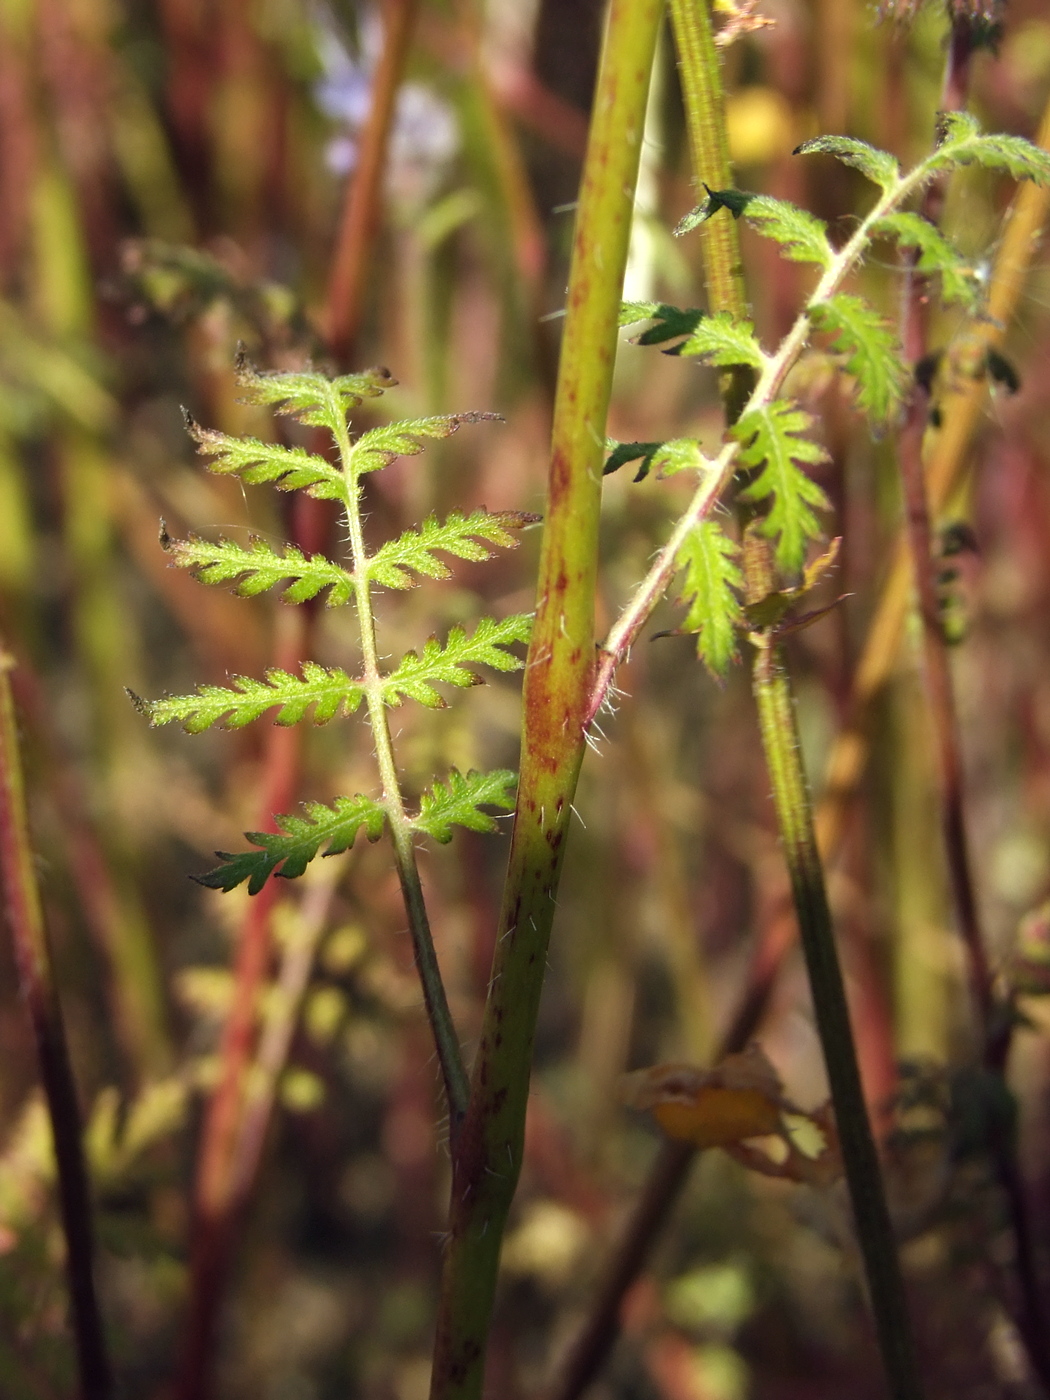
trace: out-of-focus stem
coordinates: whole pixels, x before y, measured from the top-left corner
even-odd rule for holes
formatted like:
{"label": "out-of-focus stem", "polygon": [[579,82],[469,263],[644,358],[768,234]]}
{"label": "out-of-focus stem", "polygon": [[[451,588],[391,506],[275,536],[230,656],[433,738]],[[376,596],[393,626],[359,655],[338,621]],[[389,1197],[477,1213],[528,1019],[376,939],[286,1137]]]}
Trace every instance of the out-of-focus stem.
{"label": "out-of-focus stem", "polygon": [[373,78],[371,107],[358,144],[356,169],[348,185],[330,276],[327,300],[325,338],[330,351],[341,363],[349,358],[360,327],[371,250],[379,224],[382,184],[395,105],[419,0],[388,0],[384,8],[384,42],[381,57]]}
{"label": "out-of-focus stem", "polygon": [[442,1281],[432,1379],[432,1400],[474,1400],[480,1396],[501,1239],[520,1169],[534,1030],[572,802],[583,753],[585,712],[594,657],[594,610],[602,462],[622,288],[650,77],[663,0],[611,0],[577,215],[556,401],[536,619],[525,675],[525,728],[515,823],[496,954],[466,1119],[454,1146],[450,1233]]}
{"label": "out-of-focus stem", "polygon": [[[825,859],[831,859],[841,841],[848,802],[867,764],[868,748],[863,722],[868,705],[889,676],[895,662],[909,599],[910,567],[903,532],[897,544],[879,602],[853,681],[847,722],[835,739],[825,770],[824,790],[817,818],[818,839]],[[986,316],[967,330],[974,364],[983,364],[988,351],[999,346],[1013,317],[1050,204],[1050,189],[1026,181],[1018,190],[1006,220],[1001,243],[993,264]],[[934,437],[926,459],[925,475],[930,514],[943,510],[963,476],[967,448],[988,395],[988,381],[984,374],[974,378],[954,374],[938,403],[942,424]],[[1050,150],[1050,106],[1048,102],[1035,141],[1041,148]]]}
{"label": "out-of-focus stem", "polygon": [[66,1266],[83,1400],[107,1400],[112,1391],[112,1377],[93,1275],[93,1233],[90,1192],[81,1136],[79,1111],[59,1000],[51,963],[29,837],[15,715],[8,672],[14,664],[0,643],[0,869],[21,990],[32,1025],[51,1125],[57,1171],[62,1222],[66,1241]]}

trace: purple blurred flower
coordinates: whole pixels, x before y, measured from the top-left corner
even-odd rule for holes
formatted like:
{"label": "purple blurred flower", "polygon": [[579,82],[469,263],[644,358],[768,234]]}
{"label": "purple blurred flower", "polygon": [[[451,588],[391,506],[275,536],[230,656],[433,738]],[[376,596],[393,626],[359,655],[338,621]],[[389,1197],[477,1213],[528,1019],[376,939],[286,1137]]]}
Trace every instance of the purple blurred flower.
{"label": "purple blurred flower", "polygon": [[[389,196],[399,203],[417,204],[429,198],[459,148],[459,130],[453,110],[432,88],[418,81],[404,82],[398,91],[388,156],[387,187]],[[356,60],[338,39],[333,26],[322,19],[318,26],[318,48],[324,75],[314,90],[320,110],[345,130],[330,140],[326,152],[326,163],[335,174],[346,175],[356,166],[357,137],[370,111],[372,76],[382,48],[382,27],[377,11],[371,9],[360,23],[360,55]]]}

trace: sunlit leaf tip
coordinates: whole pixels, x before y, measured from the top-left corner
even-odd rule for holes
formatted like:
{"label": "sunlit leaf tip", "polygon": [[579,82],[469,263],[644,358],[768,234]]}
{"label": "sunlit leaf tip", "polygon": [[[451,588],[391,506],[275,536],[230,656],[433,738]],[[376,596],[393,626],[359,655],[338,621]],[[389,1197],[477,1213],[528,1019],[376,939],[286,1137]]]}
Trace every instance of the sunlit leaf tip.
{"label": "sunlit leaf tip", "polygon": [[802,143],[794,149],[793,154],[798,155],[821,153],[832,155],[841,162],[858,170],[867,178],[887,191],[893,189],[900,180],[900,166],[893,155],[854,138],[835,135],[824,135]]}
{"label": "sunlit leaf tip", "polygon": [[436,780],[431,789],[421,794],[419,814],[411,821],[413,828],[445,845],[452,839],[454,825],[484,833],[499,830],[495,817],[479,809],[485,805],[507,810],[513,808],[513,793],[517,783],[517,776],[512,770],[496,770],[488,773],[471,770],[465,774],[457,769],[451,769],[444,782]]}

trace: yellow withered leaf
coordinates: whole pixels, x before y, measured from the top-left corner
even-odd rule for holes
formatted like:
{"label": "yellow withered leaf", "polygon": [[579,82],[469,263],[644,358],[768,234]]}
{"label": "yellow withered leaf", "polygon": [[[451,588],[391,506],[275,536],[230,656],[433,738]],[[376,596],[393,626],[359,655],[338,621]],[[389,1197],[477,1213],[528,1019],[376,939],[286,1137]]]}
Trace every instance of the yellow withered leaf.
{"label": "yellow withered leaf", "polygon": [[753,1043],[742,1053],[728,1056],[718,1065],[706,1071],[687,1064],[665,1064],[624,1077],[624,1100],[632,1107],[650,1111],[668,1136],[702,1147],[718,1146],[781,1131],[782,1087],[775,1071],[760,1047]]}
{"label": "yellow withered leaf", "polygon": [[839,1147],[830,1103],[807,1114],[785,1097],[779,1076],[760,1047],[753,1043],[742,1053],[730,1055],[708,1071],[682,1062],[660,1065],[625,1076],[622,1097],[629,1106],[650,1112],[667,1135],[700,1148],[721,1147],[744,1165],[763,1174],[821,1186],[830,1184],[842,1173]]}

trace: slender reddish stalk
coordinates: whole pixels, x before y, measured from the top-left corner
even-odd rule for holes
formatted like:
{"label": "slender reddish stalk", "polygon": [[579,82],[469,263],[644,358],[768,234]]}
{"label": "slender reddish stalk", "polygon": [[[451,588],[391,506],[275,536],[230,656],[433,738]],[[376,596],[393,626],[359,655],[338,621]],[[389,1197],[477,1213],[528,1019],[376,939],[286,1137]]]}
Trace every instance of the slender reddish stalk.
{"label": "slender reddish stalk", "polygon": [[90,1190],[82,1142],[79,1110],[57,988],[52,967],[29,837],[15,715],[8,672],[14,663],[0,648],[0,869],[22,995],[32,1024],[51,1127],[57,1171],[61,1214],[66,1243],[66,1265],[82,1400],[107,1400],[112,1392],[112,1377],[94,1280],[93,1263],[94,1247]]}
{"label": "slender reddish stalk", "polygon": [[379,224],[382,182],[397,93],[412,33],[418,0],[389,0],[384,8],[384,47],[373,79],[371,108],[358,145],[356,169],[347,190],[329,282],[325,336],[329,351],[342,363],[349,357],[360,324],[371,252]]}

